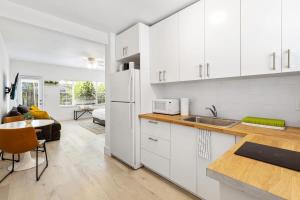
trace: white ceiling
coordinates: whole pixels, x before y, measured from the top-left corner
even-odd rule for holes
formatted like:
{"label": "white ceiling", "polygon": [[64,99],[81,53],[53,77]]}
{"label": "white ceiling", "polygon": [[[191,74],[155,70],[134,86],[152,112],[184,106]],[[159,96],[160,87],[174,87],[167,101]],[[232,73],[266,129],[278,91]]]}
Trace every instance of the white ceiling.
{"label": "white ceiling", "polygon": [[198,0],[87,0],[16,0],[9,0],[12,2],[26,6],[70,21],[104,31],[119,32],[138,22],[142,22],[150,25],[171,14]]}
{"label": "white ceiling", "polygon": [[[93,57],[105,60],[105,46],[101,44],[78,38],[61,33],[52,31],[26,24],[6,19],[0,17],[0,31],[3,36],[11,59],[21,60],[65,66],[74,67],[87,68],[91,67],[86,60],[87,57]],[[99,66],[98,69],[102,69]]]}

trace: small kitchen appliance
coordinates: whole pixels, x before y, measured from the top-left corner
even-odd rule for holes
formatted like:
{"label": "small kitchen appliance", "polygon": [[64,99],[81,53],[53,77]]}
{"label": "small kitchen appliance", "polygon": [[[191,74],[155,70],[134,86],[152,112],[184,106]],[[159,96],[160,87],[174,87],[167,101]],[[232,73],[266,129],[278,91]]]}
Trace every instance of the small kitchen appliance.
{"label": "small kitchen appliance", "polygon": [[155,99],[157,100],[153,100],[152,105],[152,112],[154,113],[163,114],[172,115],[176,115],[180,113],[180,104],[178,99]]}

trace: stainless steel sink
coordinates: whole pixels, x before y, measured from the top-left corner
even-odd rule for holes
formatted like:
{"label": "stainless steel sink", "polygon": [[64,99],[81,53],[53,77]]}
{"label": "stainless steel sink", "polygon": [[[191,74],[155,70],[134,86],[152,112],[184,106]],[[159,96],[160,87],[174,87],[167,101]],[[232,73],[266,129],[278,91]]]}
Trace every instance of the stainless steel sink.
{"label": "stainless steel sink", "polygon": [[205,124],[218,126],[225,127],[231,127],[239,123],[239,121],[227,119],[217,118],[202,116],[194,116],[183,119],[182,120],[192,122]]}

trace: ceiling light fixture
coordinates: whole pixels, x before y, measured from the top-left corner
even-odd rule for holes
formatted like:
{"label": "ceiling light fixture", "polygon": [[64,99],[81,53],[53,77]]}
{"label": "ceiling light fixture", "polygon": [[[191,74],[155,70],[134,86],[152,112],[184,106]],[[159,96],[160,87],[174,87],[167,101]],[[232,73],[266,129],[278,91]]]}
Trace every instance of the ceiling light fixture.
{"label": "ceiling light fixture", "polygon": [[89,57],[85,58],[85,59],[87,63],[87,67],[90,69],[104,69],[105,67],[105,61],[102,59],[100,58]]}

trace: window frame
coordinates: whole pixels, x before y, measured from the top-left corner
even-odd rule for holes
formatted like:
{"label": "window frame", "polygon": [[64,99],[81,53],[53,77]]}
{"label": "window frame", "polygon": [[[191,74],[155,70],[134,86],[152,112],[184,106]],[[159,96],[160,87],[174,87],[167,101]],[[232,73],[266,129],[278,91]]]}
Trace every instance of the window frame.
{"label": "window frame", "polygon": [[[65,107],[69,107],[74,105],[74,101],[73,86],[73,82],[71,81],[60,81],[59,84],[59,105]],[[61,104],[61,96],[62,92],[61,94],[62,87],[67,87],[63,85],[69,85],[67,84],[71,85],[71,104],[67,105],[68,104]],[[67,92],[64,93],[67,94]]]}
{"label": "window frame", "polygon": [[[59,98],[61,98],[61,88],[63,84],[71,84],[72,86],[72,103],[71,105],[67,105],[61,104],[61,102],[59,99],[59,106],[62,107],[75,107],[80,105],[82,104],[76,104],[75,95],[75,86],[76,82],[87,82],[87,81],[59,81],[59,88],[60,86],[59,93]],[[98,106],[105,105],[106,96],[106,92],[102,93],[104,94],[104,102],[102,103],[98,103],[98,94],[97,90],[99,85],[104,85],[105,90],[106,88],[105,82],[95,81],[88,81],[90,82],[92,82],[93,85],[95,90],[95,103],[93,104],[88,104],[86,105],[91,105]]]}

